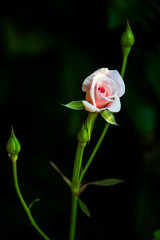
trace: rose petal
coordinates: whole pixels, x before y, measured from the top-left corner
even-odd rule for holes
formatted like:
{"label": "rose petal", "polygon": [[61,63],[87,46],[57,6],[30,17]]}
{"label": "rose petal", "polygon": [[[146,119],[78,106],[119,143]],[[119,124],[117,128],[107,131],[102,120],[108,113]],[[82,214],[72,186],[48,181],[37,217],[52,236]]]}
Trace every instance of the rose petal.
{"label": "rose petal", "polygon": [[108,97],[106,97],[99,92],[98,87],[98,85],[95,90],[95,97],[96,107],[98,108],[102,108],[106,106],[108,102],[113,101]]}
{"label": "rose petal", "polygon": [[[96,107],[101,108],[106,106],[108,102],[113,101],[113,99],[117,94],[118,86],[116,82],[110,78],[109,79],[106,75],[104,79],[103,77],[103,79],[98,81],[97,86],[95,90],[95,99]],[[104,96],[106,95],[100,93],[98,89],[100,85],[101,86],[105,89],[108,90],[108,96]]]}
{"label": "rose petal", "polygon": [[87,77],[84,81],[82,85],[82,90],[83,92],[87,92],[91,85],[93,80],[93,74],[91,74],[91,75]]}
{"label": "rose petal", "polygon": [[85,100],[92,104],[93,106],[93,102],[92,99],[90,95],[90,91],[88,90],[86,93],[86,95]]}
{"label": "rose petal", "polygon": [[98,112],[98,113],[103,111],[107,109],[106,107],[104,108],[97,108],[88,102],[84,100],[82,102],[85,108],[85,110],[89,111],[90,112]]}
{"label": "rose petal", "polygon": [[93,79],[96,75],[100,73],[108,76],[110,71],[109,72],[108,68],[101,68],[99,69],[87,77],[84,81],[82,85],[82,91],[87,92],[90,87],[92,83]]}
{"label": "rose petal", "polygon": [[97,74],[101,73],[107,76],[108,76],[110,71],[109,72],[108,68],[101,68],[97,70],[93,73],[93,75],[97,75]]}
{"label": "rose petal", "polygon": [[106,96],[106,100],[108,98],[111,98],[117,94],[118,86],[116,82],[112,79],[106,76],[104,78],[98,81],[98,85],[100,85],[106,88],[106,90],[107,88],[109,92],[109,96],[107,97]]}
{"label": "rose petal", "polygon": [[101,81],[101,78],[102,80],[105,76],[106,75],[100,73],[98,74],[97,75],[93,77],[93,79],[90,90],[90,95],[94,106],[96,107],[95,93],[95,89],[97,82]]}
{"label": "rose petal", "polygon": [[109,77],[115,81],[117,83],[118,87],[118,96],[121,97],[125,92],[125,85],[123,80],[121,76],[117,70],[112,70],[110,71],[109,72]]}
{"label": "rose petal", "polygon": [[107,107],[103,108],[97,108],[97,111],[98,113],[103,111],[107,109]]}
{"label": "rose petal", "polygon": [[110,102],[109,104],[108,102],[107,109],[108,109],[112,112],[119,112],[121,108],[121,105],[119,96],[117,96],[119,95],[115,96],[114,101]]}
{"label": "rose petal", "polygon": [[97,108],[88,102],[83,100],[82,102],[85,108],[85,110],[89,111],[90,112],[97,112]]}

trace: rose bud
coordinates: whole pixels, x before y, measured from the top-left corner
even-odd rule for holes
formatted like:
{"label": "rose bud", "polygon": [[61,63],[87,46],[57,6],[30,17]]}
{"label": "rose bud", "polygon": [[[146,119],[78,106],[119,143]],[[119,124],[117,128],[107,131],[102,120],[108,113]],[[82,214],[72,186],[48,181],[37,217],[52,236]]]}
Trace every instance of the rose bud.
{"label": "rose bud", "polygon": [[88,136],[88,132],[84,124],[83,123],[82,127],[78,133],[77,138],[79,142],[81,145],[82,146],[84,147],[86,144],[89,138]]}
{"label": "rose bud", "polygon": [[129,24],[128,19],[127,21],[126,28],[122,35],[120,40],[122,47],[127,48],[131,48],[133,45],[135,41],[134,36]]}
{"label": "rose bud", "polygon": [[13,162],[16,162],[18,158],[18,153],[20,152],[21,148],[21,146],[19,142],[14,133],[13,128],[12,126],[11,130],[11,134],[6,146],[6,149],[8,153],[8,155]]}

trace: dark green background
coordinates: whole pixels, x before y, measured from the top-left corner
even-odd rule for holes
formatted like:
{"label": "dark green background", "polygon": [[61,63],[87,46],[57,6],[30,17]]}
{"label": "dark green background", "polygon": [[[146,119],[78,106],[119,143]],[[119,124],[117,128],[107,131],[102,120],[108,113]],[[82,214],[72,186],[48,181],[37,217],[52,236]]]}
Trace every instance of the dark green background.
{"label": "dark green background", "polygon": [[[86,98],[80,87],[84,79],[98,68],[104,67],[121,70],[122,59],[120,37],[125,27],[127,16],[135,36],[135,43],[128,60],[125,77],[126,93],[121,99],[122,109],[116,116],[116,120],[120,127],[111,126],[101,147],[85,178],[85,181],[99,180],[105,178],[116,177],[125,180],[125,183],[109,188],[90,187],[82,194],[81,198],[87,205],[91,213],[91,220],[79,211],[77,225],[77,240],[96,239],[135,239],[147,240],[152,239],[152,233],[155,229],[160,228],[160,145],[159,126],[160,116],[159,112],[160,96],[160,5],[158,0],[121,0],[99,1],[47,0],[42,2],[37,1],[5,2],[0,9],[0,128],[0,146],[1,165],[0,184],[1,188],[0,207],[0,232],[2,240],[17,239],[30,239],[37,240],[41,238],[30,225],[15,193],[12,178],[12,170],[11,163],[6,153],[5,146],[10,134],[10,126],[14,126],[15,133],[22,145],[18,161],[18,174],[21,191],[28,204],[36,198],[42,199],[33,206],[32,212],[40,226],[50,236],[56,236],[56,240],[67,239],[69,226],[70,208],[70,194],[69,190],[60,177],[50,166],[49,161],[54,161],[67,176],[71,178],[77,141],[76,135],[82,123],[87,117],[86,112],[72,111],[63,107],[59,103],[67,103],[73,100],[80,100]],[[91,142],[86,148],[84,156],[84,162],[88,158],[105,124],[99,115],[96,122]]]}

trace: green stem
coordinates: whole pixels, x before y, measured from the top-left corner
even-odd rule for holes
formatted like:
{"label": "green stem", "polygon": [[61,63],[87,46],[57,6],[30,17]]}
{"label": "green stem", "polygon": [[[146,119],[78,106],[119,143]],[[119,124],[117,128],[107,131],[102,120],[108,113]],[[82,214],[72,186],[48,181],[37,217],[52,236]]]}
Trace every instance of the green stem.
{"label": "green stem", "polygon": [[69,240],[74,240],[75,236],[76,225],[77,211],[77,206],[78,200],[77,195],[76,197],[73,193],[72,195],[72,199],[71,212],[71,218],[70,227],[70,231]]}
{"label": "green stem", "polygon": [[130,52],[131,48],[132,47],[127,47],[123,48],[122,46],[123,59],[122,62],[121,75],[123,79],[126,67],[128,56]]}
{"label": "green stem", "polygon": [[[77,213],[77,209],[78,197],[75,195],[79,193],[80,184],[82,181],[85,174],[92,162],[103,140],[110,124],[108,123],[107,122],[98,141],[83,170],[80,176],[80,172],[81,168],[83,154],[84,148],[86,144],[86,142],[82,143],[83,142],[79,141],[78,144],[75,161],[74,166],[72,182],[72,201],[71,212],[70,231],[69,240],[74,240],[75,238],[76,221]],[[132,48],[124,48],[126,49],[122,49],[123,55],[123,60],[122,64],[121,73],[122,79],[124,76],[128,56],[131,49]]]}
{"label": "green stem", "polygon": [[24,209],[30,221],[34,227],[45,240],[50,240],[38,226],[32,216],[30,210],[24,200],[20,191],[18,182],[17,173],[17,165],[16,161],[12,161],[13,165],[12,164],[13,168],[13,175],[14,183],[17,194]]}
{"label": "green stem", "polygon": [[72,183],[74,188],[76,188],[78,183],[79,177],[80,172],[81,168],[82,161],[84,149],[83,145],[79,142],[78,143],[77,150],[75,160],[73,172]]}
{"label": "green stem", "polygon": [[91,155],[90,156],[90,157],[83,170],[80,176],[79,182],[81,183],[84,176],[86,172],[91,164],[91,163],[94,158],[94,157],[98,150],[102,142],[107,131],[110,124],[108,123],[106,123],[106,124],[98,141]]}
{"label": "green stem", "polygon": [[86,143],[87,142],[81,142],[79,141],[78,143],[75,160],[74,165],[72,181],[72,200],[71,211],[70,228],[69,240],[74,240],[75,238],[76,221],[77,215],[77,208],[78,198],[77,196],[79,191],[80,185],[79,178],[82,162],[83,154]]}

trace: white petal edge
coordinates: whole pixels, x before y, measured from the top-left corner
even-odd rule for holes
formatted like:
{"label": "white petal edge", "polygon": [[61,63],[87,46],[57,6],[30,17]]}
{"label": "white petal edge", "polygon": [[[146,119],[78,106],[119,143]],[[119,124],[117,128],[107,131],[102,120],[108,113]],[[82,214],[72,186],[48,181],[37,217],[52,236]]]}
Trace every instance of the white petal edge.
{"label": "white petal edge", "polygon": [[101,68],[97,70],[86,78],[83,82],[82,87],[82,91],[85,92],[89,89],[92,83],[93,79],[96,75],[100,73],[106,75],[104,76],[109,76],[109,72],[111,72],[107,69],[109,68]]}
{"label": "white petal edge", "polygon": [[87,77],[84,81],[82,85],[82,90],[83,92],[87,92],[91,85],[93,80],[93,76],[91,73],[91,75]]}
{"label": "white petal edge", "polygon": [[121,105],[119,96],[115,96],[114,101],[109,103],[107,109],[111,111],[112,112],[119,112],[121,108]]}
{"label": "white petal edge", "polygon": [[117,83],[118,87],[118,95],[120,98],[123,94],[124,96],[125,90],[125,85],[123,80],[121,76],[117,70],[110,70],[109,73],[109,77],[115,81]]}
{"label": "white petal edge", "polygon": [[109,68],[101,68],[97,70],[93,73],[94,76],[100,73],[105,74],[103,75],[109,76],[109,72],[111,72],[107,69]]}
{"label": "white petal edge", "polygon": [[84,106],[86,111],[93,112],[98,112],[98,113],[103,111],[107,109],[108,108],[98,108],[94,106],[88,102],[84,100],[82,102]]}
{"label": "white petal edge", "polygon": [[82,102],[85,108],[85,110],[86,110],[90,112],[97,112],[97,108],[90,103],[86,101],[83,100]]}

